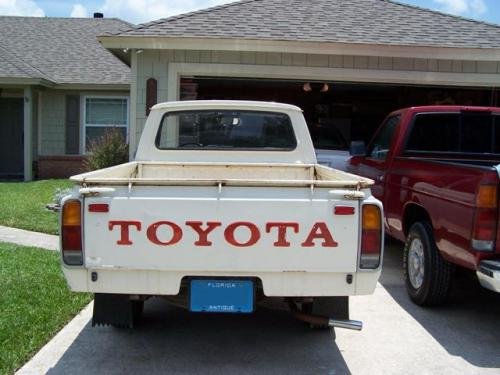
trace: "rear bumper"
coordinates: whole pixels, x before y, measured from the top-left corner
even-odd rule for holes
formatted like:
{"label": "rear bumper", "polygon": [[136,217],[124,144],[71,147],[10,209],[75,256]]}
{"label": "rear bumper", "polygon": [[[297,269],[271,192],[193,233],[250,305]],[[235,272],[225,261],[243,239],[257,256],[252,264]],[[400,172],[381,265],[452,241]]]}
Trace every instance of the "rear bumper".
{"label": "rear bumper", "polygon": [[483,287],[499,293],[500,293],[500,260],[485,260],[480,262],[477,272],[476,272],[480,283]]}
{"label": "rear bumper", "polygon": [[[146,270],[99,269],[87,269],[63,267],[63,271],[72,291],[99,293],[133,294],[148,295],[178,295],[182,280],[185,276],[212,277],[255,277],[261,280],[265,296],[273,297],[294,297],[367,295],[373,293],[381,273],[381,269],[368,272],[346,273],[300,272],[270,272],[253,274],[238,272],[234,273],[190,272],[177,272]],[[348,282],[348,275],[352,275],[352,283]],[[96,273],[93,282],[92,273]]]}

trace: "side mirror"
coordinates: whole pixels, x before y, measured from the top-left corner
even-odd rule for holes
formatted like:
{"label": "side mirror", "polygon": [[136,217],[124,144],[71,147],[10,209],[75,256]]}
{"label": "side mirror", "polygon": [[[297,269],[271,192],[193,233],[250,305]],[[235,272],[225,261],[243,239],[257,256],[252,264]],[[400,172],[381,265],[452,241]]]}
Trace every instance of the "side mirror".
{"label": "side mirror", "polygon": [[365,142],[363,141],[352,141],[350,145],[349,151],[351,156],[365,156],[366,154],[366,149]]}

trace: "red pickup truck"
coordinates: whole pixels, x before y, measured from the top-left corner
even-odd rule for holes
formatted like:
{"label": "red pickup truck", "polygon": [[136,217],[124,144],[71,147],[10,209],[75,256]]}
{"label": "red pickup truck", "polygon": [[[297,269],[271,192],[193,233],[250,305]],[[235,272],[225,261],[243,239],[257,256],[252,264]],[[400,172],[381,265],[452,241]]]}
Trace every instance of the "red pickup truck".
{"label": "red pickup truck", "polygon": [[372,190],[374,196],[384,203],[386,232],[392,237],[405,242],[404,255],[405,282],[410,297],[417,304],[430,306],[442,303],[447,299],[453,267],[458,266],[475,271],[482,286],[500,293],[500,235],[498,198],[500,190],[500,108],[452,106],[428,106],[402,109],[391,113],[379,128],[366,149],[363,143],[355,142],[351,145],[351,157],[348,167],[350,172],[371,178],[376,182]]}

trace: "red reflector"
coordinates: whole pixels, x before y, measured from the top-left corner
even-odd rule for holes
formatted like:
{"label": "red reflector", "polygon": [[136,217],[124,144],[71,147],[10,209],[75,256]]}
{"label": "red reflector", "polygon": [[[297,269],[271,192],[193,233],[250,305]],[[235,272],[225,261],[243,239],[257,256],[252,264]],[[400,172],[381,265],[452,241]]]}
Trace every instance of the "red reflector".
{"label": "red reflector", "polygon": [[355,211],[355,209],[354,207],[346,206],[336,206],[334,209],[334,214],[337,215],[354,215]]}
{"label": "red reflector", "polygon": [[81,226],[63,226],[62,231],[62,247],[63,251],[82,251],[81,234]]}
{"label": "red reflector", "polygon": [[109,212],[109,205],[107,204],[89,204],[88,208],[89,212]]}
{"label": "red reflector", "polygon": [[362,235],[361,254],[380,254],[381,246],[381,232],[378,230],[362,230]]}

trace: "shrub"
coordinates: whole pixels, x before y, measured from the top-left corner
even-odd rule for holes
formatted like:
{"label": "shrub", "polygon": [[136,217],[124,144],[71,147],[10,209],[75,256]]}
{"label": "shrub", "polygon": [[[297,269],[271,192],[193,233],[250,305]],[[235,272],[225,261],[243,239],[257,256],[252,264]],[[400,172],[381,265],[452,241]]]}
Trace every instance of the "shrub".
{"label": "shrub", "polygon": [[121,132],[118,129],[112,128],[105,132],[102,136],[90,142],[89,151],[90,154],[84,163],[84,167],[87,171],[91,171],[116,165],[128,162],[129,160],[129,147],[126,143]]}

